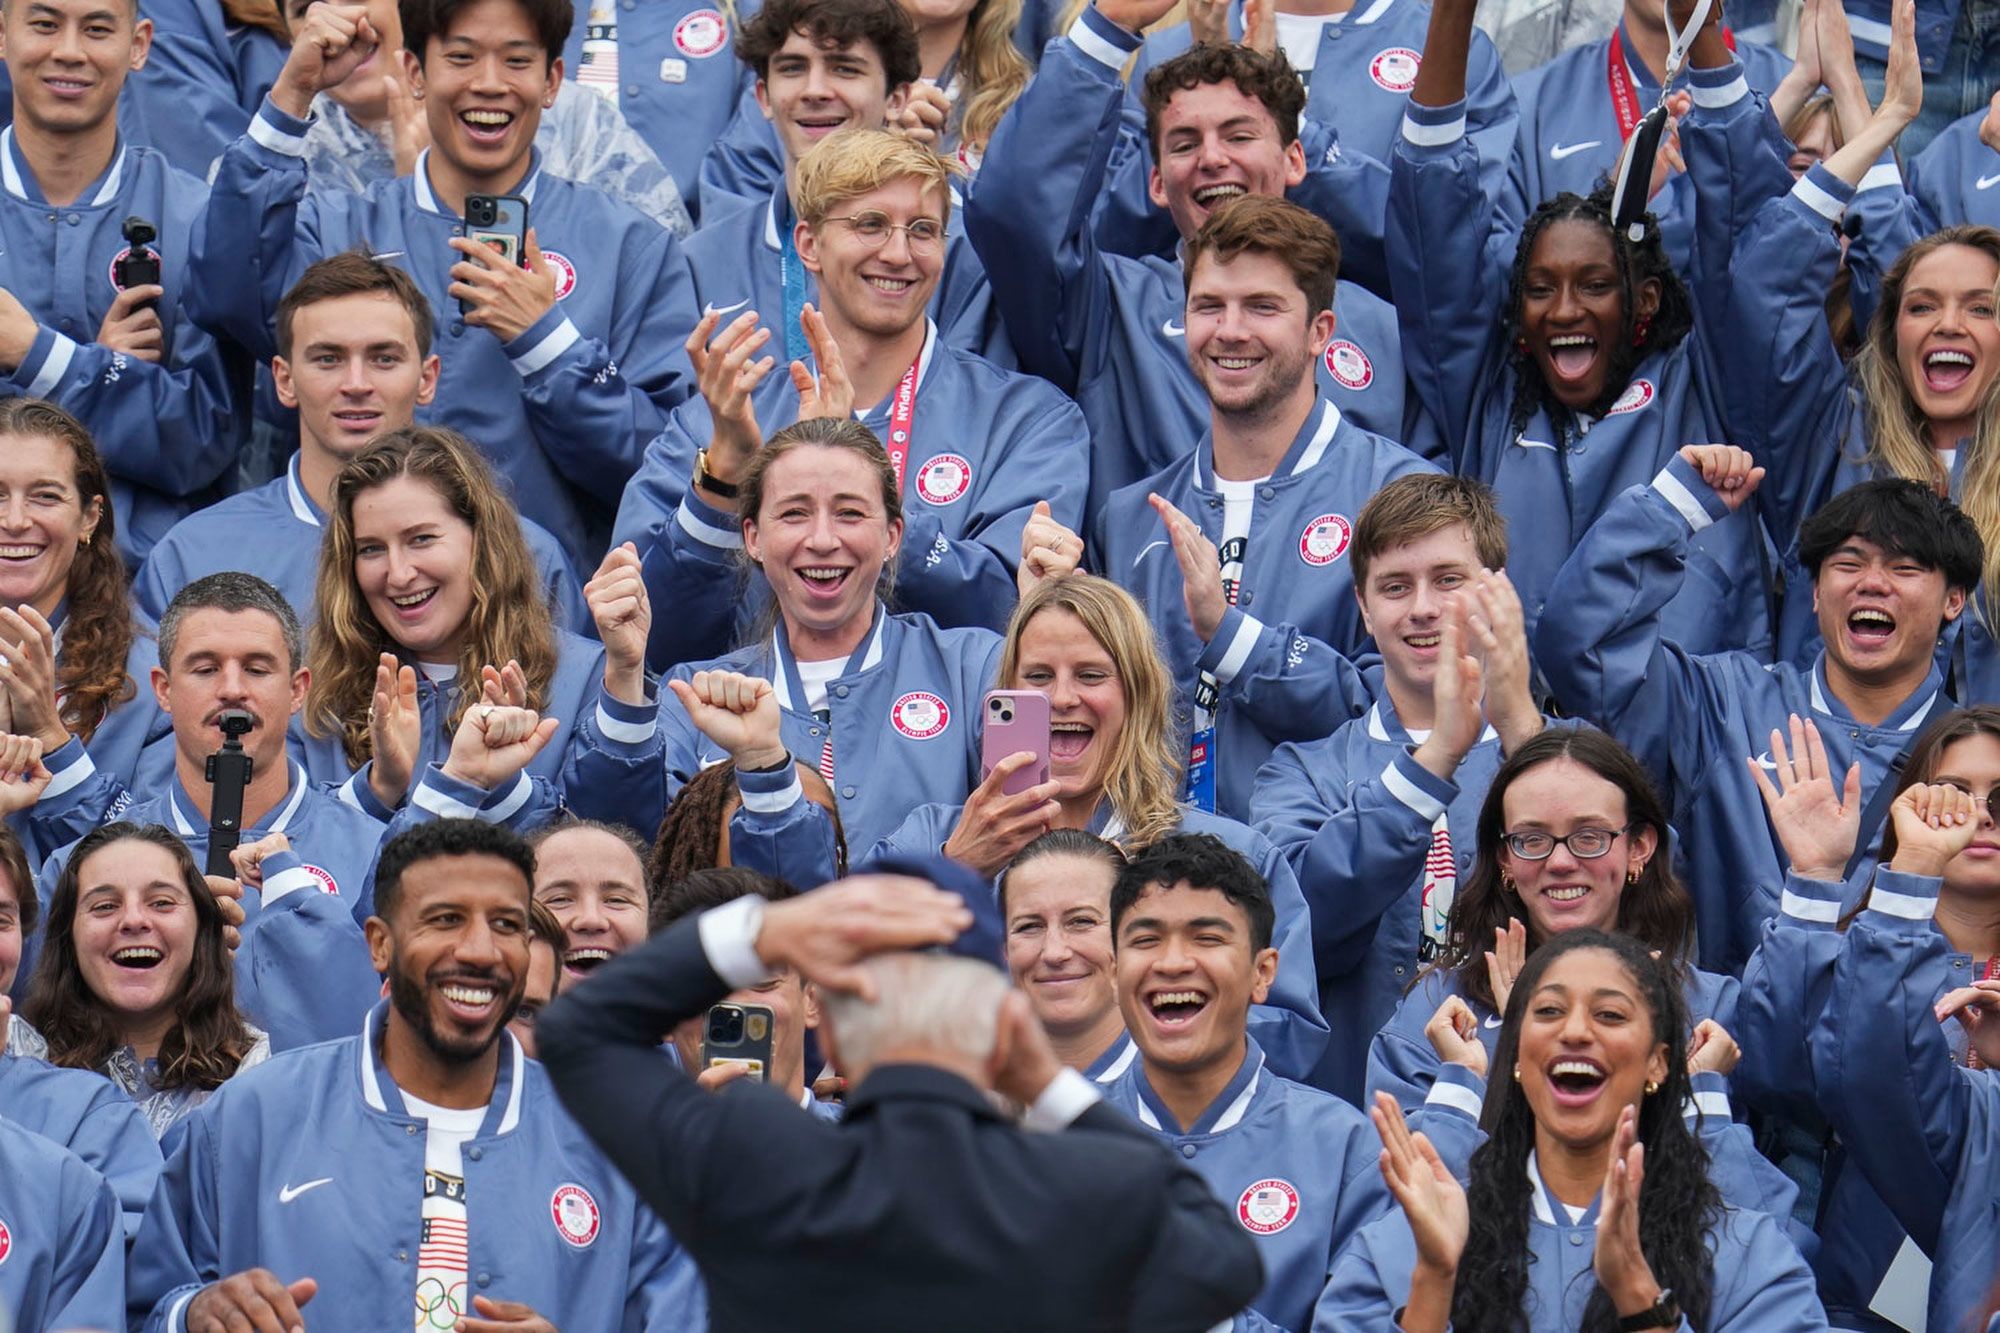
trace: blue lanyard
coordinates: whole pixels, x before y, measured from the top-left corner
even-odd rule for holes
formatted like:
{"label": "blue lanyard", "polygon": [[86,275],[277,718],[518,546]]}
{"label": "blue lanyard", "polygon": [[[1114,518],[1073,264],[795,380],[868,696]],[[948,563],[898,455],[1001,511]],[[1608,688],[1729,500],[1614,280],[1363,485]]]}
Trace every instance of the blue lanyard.
{"label": "blue lanyard", "polygon": [[795,248],[792,229],[787,228],[781,233],[780,242],[786,356],[790,361],[810,362],[809,349],[801,321],[803,307],[806,300],[806,275]]}

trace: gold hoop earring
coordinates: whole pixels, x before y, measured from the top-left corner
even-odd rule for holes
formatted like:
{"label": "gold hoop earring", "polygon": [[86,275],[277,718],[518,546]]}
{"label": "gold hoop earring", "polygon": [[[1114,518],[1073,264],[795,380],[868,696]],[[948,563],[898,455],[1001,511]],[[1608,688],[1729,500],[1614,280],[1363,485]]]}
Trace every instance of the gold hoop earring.
{"label": "gold hoop earring", "polygon": [[1503,871],[1500,876],[1500,884],[1503,891],[1510,894],[1516,893],[1518,887],[1514,877]]}
{"label": "gold hoop earring", "polygon": [[1658,1092],[1660,1085],[1657,1081],[1648,1081],[1645,1085],[1645,1094],[1650,1097]]}
{"label": "gold hoop earring", "polygon": [[1636,869],[1628,869],[1628,874],[1626,878],[1626,882],[1627,886],[1633,886],[1638,882],[1640,871]]}

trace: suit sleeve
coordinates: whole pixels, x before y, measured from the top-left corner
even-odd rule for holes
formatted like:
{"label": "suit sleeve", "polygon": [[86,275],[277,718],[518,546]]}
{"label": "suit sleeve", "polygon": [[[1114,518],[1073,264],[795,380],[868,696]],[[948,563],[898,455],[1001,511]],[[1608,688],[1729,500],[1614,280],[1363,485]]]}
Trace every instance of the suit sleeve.
{"label": "suit sleeve", "polygon": [[1302,886],[1309,886],[1315,957],[1322,982],[1346,975],[1362,963],[1384,913],[1421,883],[1436,820],[1458,794],[1458,786],[1427,771],[1407,752],[1397,753],[1381,772],[1340,790],[1345,774],[1329,773],[1326,785],[1315,780],[1310,762],[1329,763],[1323,747],[1280,746],[1260,771],[1253,808],[1260,829],[1281,847]]}
{"label": "suit sleeve", "polygon": [[1536,628],[1534,652],[1554,695],[1571,714],[1603,727],[1647,764],[1666,793],[1677,791],[1677,776],[1697,773],[1706,761],[1702,719],[1723,714],[1715,665],[1687,653],[1662,635],[1660,612],[1682,587],[1690,537],[1727,513],[1721,500],[1686,460],[1676,456],[1649,486],[1630,488],[1608,506],[1559,570],[1549,589],[1548,605],[1565,607],[1565,614],[1543,616]]}
{"label": "suit sleeve", "polygon": [[1466,134],[1467,108],[1463,101],[1441,109],[1410,105],[1390,163],[1391,179],[1385,226],[1392,295],[1401,329],[1405,370],[1424,409],[1456,446],[1454,462],[1459,471],[1478,472],[1472,413],[1499,330],[1514,245],[1513,233],[1499,223],[1494,206],[1481,188],[1479,156]]}
{"label": "suit sleeve", "polygon": [[278,304],[295,277],[319,256],[316,206],[306,199],[307,168],[303,157],[310,121],[299,120],[278,109],[267,97],[252,119],[248,132],[231,144],[218,161],[205,212],[194,234],[192,269],[184,299],[189,314],[206,329],[245,348],[259,361],[267,361],[276,351],[273,321]]}
{"label": "suit sleeve", "polygon": [[925,503],[907,503],[896,587],[899,600],[907,607],[927,613],[943,627],[979,626],[1003,632],[1019,595],[1015,579],[1022,532],[1038,501],[1048,501],[1054,519],[1075,531],[1083,525],[1090,455],[1089,432],[1081,411],[1072,401],[1050,392],[1044,406],[1005,431],[988,424],[991,438],[1005,441],[1004,453],[996,450],[976,491],[959,502],[973,507],[956,538],[947,536],[938,510]]}
{"label": "suit sleeve", "polygon": [[966,207],[966,230],[988,273],[1005,275],[991,290],[1022,366],[1070,393],[1106,352],[1113,299],[1112,276],[1097,245],[1092,220],[1099,189],[1119,141],[1120,68],[1139,40],[1087,7],[1065,37],[1049,43],[1038,73],[993,134]]}
{"label": "suit sleeve", "polygon": [[683,345],[698,316],[692,276],[676,237],[649,221],[632,229],[644,239],[620,255],[617,269],[602,279],[618,283],[607,342],[582,333],[566,316],[559,301],[521,335],[502,344],[508,361],[521,378],[523,408],[538,443],[565,478],[608,508],[617,506],[625,482],[639,467],[645,443],[663,428],[669,414],[695,387]]}
{"label": "suit sleeve", "polygon": [[47,1306],[50,1329],[122,1329],[126,1316],[125,1236],[118,1200],[105,1180],[80,1160],[69,1157],[64,1160],[57,1211],[64,1224],[64,1239],[51,1278]]}
{"label": "suit sleeve", "polygon": [[1967,1081],[1989,1076],[1955,1067],[1944,1030],[1933,1012],[1933,994],[1917,980],[1930,967],[1943,968],[1950,945],[1932,921],[1940,881],[1886,870],[1878,870],[1870,903],[1842,938],[1829,1002],[1823,1008],[1812,1033],[1812,1056],[1821,1105],[1855,1163],[1904,1229],[1926,1253],[1935,1254],[1946,1203],[1952,1193],[1966,1148],[1972,1094]]}
{"label": "suit sleeve", "polygon": [[148,1333],[182,1333],[184,1307],[201,1288],[226,1276],[221,1270],[219,1223],[220,1199],[216,1171],[217,1155],[210,1115],[201,1107],[183,1121],[181,1133],[166,1162],[129,1256],[127,1304],[130,1327]]}
{"label": "suit sleeve", "polygon": [[[660,1035],[724,997],[732,987],[711,962],[702,939],[706,913],[683,921],[602,968],[587,985],[563,995],[544,1010],[537,1022],[537,1049],[567,1110],[678,1236],[695,1236],[702,1231],[705,1198],[703,1162],[737,1099],[712,1096],[658,1051]],[[644,1108],[644,1132],[634,1132],[633,1108]]]}

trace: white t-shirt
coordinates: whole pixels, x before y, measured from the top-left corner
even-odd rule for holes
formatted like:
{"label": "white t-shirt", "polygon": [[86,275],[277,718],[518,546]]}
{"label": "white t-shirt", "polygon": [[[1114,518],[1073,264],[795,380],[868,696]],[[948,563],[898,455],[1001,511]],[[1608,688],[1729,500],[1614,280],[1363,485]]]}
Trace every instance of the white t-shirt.
{"label": "white t-shirt", "polygon": [[1314,68],[1323,30],[1327,26],[1340,23],[1344,15],[1296,15],[1281,12],[1275,15],[1278,42],[1291,66],[1305,79]]}
{"label": "white t-shirt", "polygon": [[419,672],[425,679],[435,684],[440,684],[453,681],[458,673],[458,665],[454,663],[433,663],[420,661],[416,664]]}
{"label": "white t-shirt", "polygon": [[1945,470],[1949,474],[1955,465],[1958,449],[1954,448],[1939,448],[1934,451],[1940,464]]}
{"label": "white t-shirt", "polygon": [[844,657],[813,662],[800,661],[796,664],[802,684],[805,690],[808,711],[817,713],[828,709],[828,685],[846,672],[849,657]]}
{"label": "white t-shirt", "polygon": [[405,1092],[404,1099],[409,1112],[428,1121],[418,1275],[415,1296],[415,1330],[419,1333],[440,1333],[453,1328],[459,1318],[472,1314],[467,1289],[469,1233],[461,1152],[463,1145],[477,1134],[488,1108],[452,1109],[429,1104]]}
{"label": "white t-shirt", "polygon": [[[1225,500],[1222,540],[1217,549],[1225,598],[1228,604],[1236,605],[1257,490],[1269,477],[1238,481],[1215,478],[1215,487]],[[1204,674],[1203,687],[1197,690],[1196,730],[1203,730],[1214,725],[1216,688],[1212,679]]]}
{"label": "white t-shirt", "polygon": [[[1426,860],[1421,892],[1420,913],[1419,961],[1427,962],[1438,955],[1447,941],[1447,925],[1456,890],[1456,865],[1449,832],[1447,812],[1439,815],[1433,823],[1433,834]],[[1429,739],[1430,730],[1409,729],[1408,734],[1415,744],[1420,745]]]}

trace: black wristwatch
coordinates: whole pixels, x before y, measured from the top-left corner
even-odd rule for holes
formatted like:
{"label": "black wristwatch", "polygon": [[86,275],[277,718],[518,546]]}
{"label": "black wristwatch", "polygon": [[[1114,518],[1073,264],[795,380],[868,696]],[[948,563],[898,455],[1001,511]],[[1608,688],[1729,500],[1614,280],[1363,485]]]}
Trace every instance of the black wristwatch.
{"label": "black wristwatch", "polygon": [[1639,1333],[1643,1330],[1675,1328],[1681,1321],[1681,1314],[1671,1288],[1662,1288],[1653,1306],[1642,1312],[1620,1318],[1617,1326],[1621,1333]]}
{"label": "black wristwatch", "polygon": [[723,481],[715,477],[707,467],[707,452],[705,448],[697,452],[695,480],[698,486],[718,496],[731,500],[738,499],[740,495],[740,486],[736,483]]}

